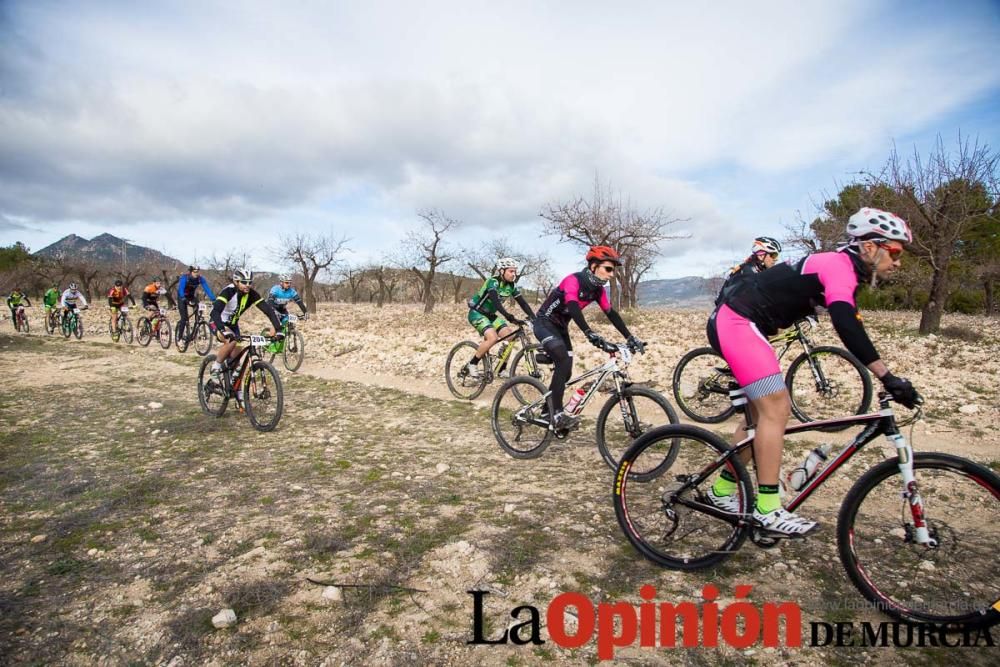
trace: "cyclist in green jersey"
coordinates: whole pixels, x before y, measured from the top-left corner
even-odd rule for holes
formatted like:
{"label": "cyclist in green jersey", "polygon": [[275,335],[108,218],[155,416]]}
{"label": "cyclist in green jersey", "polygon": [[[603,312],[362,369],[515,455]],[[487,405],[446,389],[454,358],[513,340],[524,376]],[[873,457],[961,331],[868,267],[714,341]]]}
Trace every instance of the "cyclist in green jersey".
{"label": "cyclist in green jersey", "polygon": [[48,321],[51,311],[57,307],[61,296],[61,293],[54,284],[43,294],[44,313],[45,321]]}
{"label": "cyclist in green jersey", "polygon": [[497,261],[493,276],[486,280],[482,286],[468,302],[470,309],[468,321],[483,337],[483,341],[478,348],[466,368],[470,377],[480,377],[479,362],[498,341],[502,337],[512,333],[514,329],[507,322],[522,326],[526,323],[503,308],[502,299],[512,297],[531,320],[536,316],[516,285],[518,274],[518,265],[515,259],[506,256]]}

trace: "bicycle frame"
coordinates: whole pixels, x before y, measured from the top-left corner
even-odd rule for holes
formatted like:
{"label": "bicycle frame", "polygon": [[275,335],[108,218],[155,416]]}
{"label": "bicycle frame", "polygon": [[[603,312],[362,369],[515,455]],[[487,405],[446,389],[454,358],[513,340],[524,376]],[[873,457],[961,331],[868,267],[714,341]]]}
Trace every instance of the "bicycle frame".
{"label": "bicycle frame", "polygon": [[[620,395],[624,386],[630,384],[627,373],[627,368],[633,356],[626,346],[618,346],[618,351],[609,355],[609,360],[602,365],[567,381],[566,386],[568,388],[595,376],[600,376],[597,380],[593,381],[585,391],[584,395],[577,405],[575,412],[581,412],[603,384],[610,374],[613,378],[617,393]],[[522,412],[527,409],[533,409],[549,399],[552,391],[547,391],[540,399],[521,408],[518,413]],[[525,421],[541,426],[551,426],[547,420],[534,419]]]}
{"label": "bicycle frame", "polygon": [[513,339],[516,338],[520,341],[522,348],[526,348],[530,343],[528,340],[524,327],[517,327],[515,331],[499,338],[494,345],[498,345],[506,341],[511,340],[511,344],[507,345],[500,355],[494,355],[488,351],[486,357],[488,361],[484,366],[487,372],[486,382],[491,383],[499,374],[501,369],[505,366],[512,356],[514,348]]}
{"label": "bicycle frame", "polygon": [[[831,457],[828,463],[790,500],[784,504],[786,509],[793,512],[811,496],[830,477],[865,446],[884,434],[896,451],[902,482],[901,497],[907,500],[916,530],[914,536],[914,542],[932,547],[938,545],[929,533],[923,517],[923,504],[919,494],[913,468],[913,449],[898,429],[888,393],[879,392],[879,412],[787,426],[785,433],[790,434],[812,431],[835,425],[843,426],[860,425],[865,427],[845,447]],[[704,482],[731,459],[752,446],[755,435],[748,402],[740,389],[731,393],[737,406],[742,409],[746,420],[748,436],[699,473],[696,479],[687,479],[687,485],[697,485]],[[734,524],[750,525],[749,515],[734,515],[705,504],[686,500],[674,495],[675,499],[680,503]]]}
{"label": "bicycle frame", "polygon": [[231,366],[238,366],[238,370],[231,368],[226,371],[226,389],[230,396],[236,400],[238,406],[242,411],[243,407],[240,391],[242,383],[245,379],[251,364],[251,360],[255,357],[261,357],[258,348],[266,344],[267,338],[263,336],[251,335],[240,336],[240,341],[249,341],[250,345],[240,348],[235,358],[231,358]]}

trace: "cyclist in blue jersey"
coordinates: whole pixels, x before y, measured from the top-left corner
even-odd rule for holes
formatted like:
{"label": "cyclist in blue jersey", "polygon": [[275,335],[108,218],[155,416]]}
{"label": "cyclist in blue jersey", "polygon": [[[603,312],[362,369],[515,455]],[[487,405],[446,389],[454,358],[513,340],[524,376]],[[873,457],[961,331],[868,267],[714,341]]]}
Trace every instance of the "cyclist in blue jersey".
{"label": "cyclist in blue jersey", "polygon": [[188,266],[188,272],[181,276],[178,287],[178,302],[179,320],[178,339],[185,335],[189,315],[188,307],[197,308],[196,292],[200,286],[206,295],[212,302],[217,298],[205,279],[200,273],[200,268],[196,266]]}
{"label": "cyclist in blue jersey", "polygon": [[290,302],[295,302],[300,309],[302,319],[308,319],[308,314],[307,309],[300,295],[291,285],[291,278],[288,274],[279,275],[278,284],[274,285],[269,292],[266,300],[268,304],[272,306],[281,319],[282,325],[288,318],[287,305]]}

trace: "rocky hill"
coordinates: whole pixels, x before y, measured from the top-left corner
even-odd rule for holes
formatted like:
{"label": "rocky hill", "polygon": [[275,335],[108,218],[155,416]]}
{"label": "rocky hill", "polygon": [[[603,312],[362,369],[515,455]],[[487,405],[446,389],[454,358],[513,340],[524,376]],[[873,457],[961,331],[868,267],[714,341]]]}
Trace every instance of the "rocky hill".
{"label": "rocky hill", "polygon": [[648,307],[665,306],[706,306],[712,303],[717,290],[710,279],[693,276],[674,279],[664,279],[644,281],[639,283],[637,296],[640,305]]}
{"label": "rocky hill", "polygon": [[89,259],[99,264],[120,265],[124,256],[131,265],[148,265],[169,270],[182,268],[185,264],[179,260],[147,247],[136,245],[108,233],[104,233],[90,240],[71,234],[36,252],[34,256],[46,258],[75,257]]}

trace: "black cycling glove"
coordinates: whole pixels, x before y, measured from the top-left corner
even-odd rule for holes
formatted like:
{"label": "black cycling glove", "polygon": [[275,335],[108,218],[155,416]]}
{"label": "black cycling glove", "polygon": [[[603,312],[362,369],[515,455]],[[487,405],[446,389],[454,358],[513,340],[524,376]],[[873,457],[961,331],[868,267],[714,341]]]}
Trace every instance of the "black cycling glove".
{"label": "black cycling glove", "polygon": [[908,379],[895,376],[889,372],[880,379],[884,387],[892,396],[897,401],[906,407],[911,409],[923,403],[923,399]]}
{"label": "black cycling glove", "polygon": [[634,335],[631,335],[626,341],[630,349],[633,353],[637,353],[644,354],[646,344]]}

